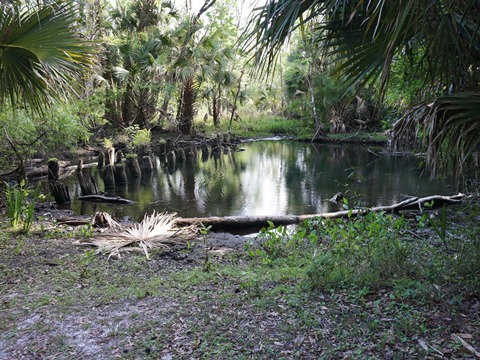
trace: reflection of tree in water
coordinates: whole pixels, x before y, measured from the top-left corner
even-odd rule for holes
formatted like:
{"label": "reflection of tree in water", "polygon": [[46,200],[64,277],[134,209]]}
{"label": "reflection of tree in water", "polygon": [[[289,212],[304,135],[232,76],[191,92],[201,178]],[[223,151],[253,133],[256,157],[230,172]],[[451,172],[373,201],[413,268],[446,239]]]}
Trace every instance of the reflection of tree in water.
{"label": "reflection of tree in water", "polygon": [[[376,156],[363,147],[355,146],[348,147],[317,145],[301,145],[297,146],[293,144],[288,151],[282,151],[285,181],[288,189],[288,203],[289,213],[310,212],[320,212],[336,210],[334,206],[328,202],[329,198],[338,192],[343,192],[351,199],[350,204],[360,203],[370,206],[391,203],[400,200],[400,194],[417,195],[426,195],[416,193],[420,174],[411,159],[397,158],[388,155]],[[441,187],[432,185],[430,193],[441,192]]]}
{"label": "reflection of tree in water", "polygon": [[236,212],[242,205],[242,188],[240,178],[241,170],[236,159],[236,153],[230,152],[227,154],[216,154],[208,162],[204,162],[199,165],[199,170],[197,174],[198,181],[197,188],[198,203],[201,204],[205,214],[212,215],[227,215]]}
{"label": "reflection of tree in water", "polygon": [[226,215],[235,210],[239,205],[241,194],[239,176],[240,170],[235,159],[235,153],[224,154],[214,153],[206,160],[200,157],[181,164],[177,164],[172,168],[164,167],[158,178],[160,183],[164,185],[155,203],[157,207],[162,205],[171,211],[176,211],[182,216],[198,216],[198,214]]}

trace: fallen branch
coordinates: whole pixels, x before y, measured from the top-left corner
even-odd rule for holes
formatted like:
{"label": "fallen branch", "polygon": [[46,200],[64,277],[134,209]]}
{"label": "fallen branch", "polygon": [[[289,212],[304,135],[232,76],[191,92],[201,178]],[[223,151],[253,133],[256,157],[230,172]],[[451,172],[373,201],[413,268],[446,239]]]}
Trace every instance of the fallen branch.
{"label": "fallen branch", "polygon": [[109,197],[101,195],[84,195],[86,196],[82,196],[78,197],[79,200],[84,201],[94,202],[101,203],[105,203],[124,204],[132,204],[135,202],[134,201],[118,197]]}
{"label": "fallen branch", "polygon": [[178,227],[193,225],[197,225],[212,226],[213,231],[224,230],[231,230],[247,228],[260,228],[268,225],[268,221],[273,222],[276,226],[285,225],[298,224],[306,220],[314,218],[323,218],[327,219],[351,217],[372,212],[388,212],[397,213],[403,210],[415,208],[422,209],[422,206],[433,201],[433,206],[436,207],[446,204],[453,204],[462,200],[466,195],[461,193],[451,196],[442,196],[438,195],[420,198],[416,197],[410,198],[399,203],[387,206],[381,206],[369,208],[356,209],[327,213],[303,215],[267,216],[235,216],[217,217],[195,218],[178,218],[175,222]]}
{"label": "fallen branch", "polygon": [[83,225],[90,225],[91,223],[92,222],[88,219],[84,219],[76,218],[71,217],[73,218],[58,218],[57,221],[57,225],[80,226]]}

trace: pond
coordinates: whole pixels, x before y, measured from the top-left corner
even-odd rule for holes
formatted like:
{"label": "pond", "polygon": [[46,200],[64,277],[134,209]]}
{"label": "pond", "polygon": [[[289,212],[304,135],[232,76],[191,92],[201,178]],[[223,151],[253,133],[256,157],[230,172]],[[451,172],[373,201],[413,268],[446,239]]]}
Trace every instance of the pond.
{"label": "pond", "polygon": [[[153,172],[138,178],[131,178],[126,186],[117,188],[108,194],[134,200],[134,205],[120,205],[89,203],[74,200],[70,207],[76,214],[89,215],[99,211],[105,211],[119,218],[129,217],[139,222],[146,213],[150,214],[153,210],[174,212],[183,217],[224,216],[231,215],[287,215],[312,214],[339,210],[341,206],[329,201],[337,192],[342,192],[351,206],[360,204],[369,206],[388,205],[402,200],[407,196],[424,196],[436,194],[450,194],[456,191],[453,181],[438,180],[430,181],[418,166],[419,160],[413,157],[394,156],[382,152],[382,148],[358,145],[352,146],[315,144],[284,140],[246,142],[240,145],[243,151],[205,157],[199,155],[196,159],[168,167],[155,157]],[[65,180],[74,199],[82,194],[75,175]],[[83,170],[92,173],[100,189],[104,188],[102,180],[96,168]]]}

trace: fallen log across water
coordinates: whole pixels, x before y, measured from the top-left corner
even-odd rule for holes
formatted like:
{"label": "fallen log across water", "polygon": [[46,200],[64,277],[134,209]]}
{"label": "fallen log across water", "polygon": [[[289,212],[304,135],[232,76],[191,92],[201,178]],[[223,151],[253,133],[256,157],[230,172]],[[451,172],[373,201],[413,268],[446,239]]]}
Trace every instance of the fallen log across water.
{"label": "fallen log across water", "polygon": [[206,227],[211,226],[213,231],[223,231],[236,230],[248,228],[254,228],[259,229],[268,225],[269,220],[276,226],[298,224],[306,220],[314,218],[323,218],[327,219],[340,218],[344,218],[372,212],[386,212],[397,213],[403,210],[417,209],[422,210],[426,203],[432,204],[428,208],[437,208],[446,204],[454,204],[459,202],[467,196],[464,194],[460,193],[452,196],[445,196],[437,195],[420,198],[413,197],[396,204],[385,206],[347,210],[328,213],[301,215],[265,216],[233,216],[217,217],[195,218],[177,218],[175,222],[176,226],[180,227],[201,224]]}
{"label": "fallen log across water", "polygon": [[101,203],[125,204],[131,204],[135,203],[134,201],[118,197],[111,197],[100,195],[88,195],[84,196],[81,196],[77,198],[82,201],[87,201]]}

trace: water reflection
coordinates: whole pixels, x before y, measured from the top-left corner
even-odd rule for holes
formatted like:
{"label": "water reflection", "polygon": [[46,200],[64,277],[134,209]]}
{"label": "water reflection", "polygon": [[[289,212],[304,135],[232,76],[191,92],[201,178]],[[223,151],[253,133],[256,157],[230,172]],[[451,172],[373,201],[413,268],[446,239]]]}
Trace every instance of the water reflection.
{"label": "water reflection", "polygon": [[[77,201],[72,202],[72,210],[82,214],[91,214],[97,211],[107,211],[120,217],[129,216],[139,221],[146,212],[167,210],[178,212],[180,216],[270,215],[318,213],[337,210],[339,206],[327,201],[337,192],[343,192],[352,204],[360,202],[370,205],[386,205],[399,201],[406,195],[423,195],[451,193],[456,190],[446,181],[429,182],[426,175],[422,177],[414,158],[396,157],[382,154],[380,158],[363,146],[328,146],[285,141],[264,141],[244,144],[244,152],[214,153],[207,157],[204,152],[195,158],[168,165],[159,158],[154,159],[154,171],[135,178],[129,178],[126,186],[115,188],[115,195],[134,200],[136,205],[87,204]],[[74,198],[80,195],[79,187],[76,183],[76,177],[71,177],[68,184]],[[93,172],[99,188],[103,189],[103,183],[96,169],[85,169]]]}

